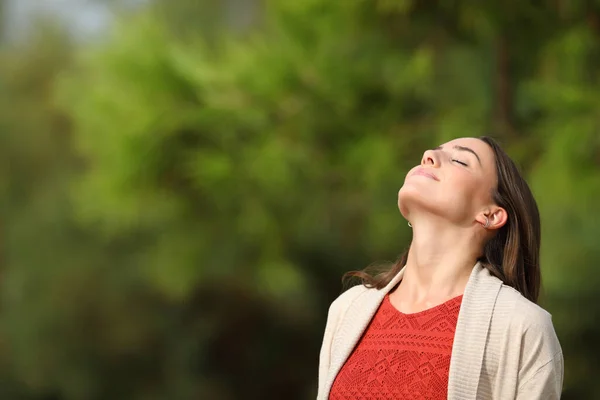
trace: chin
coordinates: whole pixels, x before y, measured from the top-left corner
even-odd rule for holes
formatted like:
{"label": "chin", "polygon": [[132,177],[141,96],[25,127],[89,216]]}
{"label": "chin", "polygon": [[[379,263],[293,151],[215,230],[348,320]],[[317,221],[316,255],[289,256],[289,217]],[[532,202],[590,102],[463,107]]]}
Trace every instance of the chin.
{"label": "chin", "polygon": [[405,185],[398,191],[398,207],[401,214],[405,219],[409,219],[411,212],[417,210],[437,215],[443,215],[449,210],[442,204],[440,204],[434,200],[436,196],[428,195],[424,194],[418,187],[411,185]]}
{"label": "chin", "polygon": [[401,214],[405,219],[409,219],[409,204],[414,202],[415,193],[408,193],[414,191],[409,189],[405,185],[398,191],[398,203],[397,201],[398,208]]}

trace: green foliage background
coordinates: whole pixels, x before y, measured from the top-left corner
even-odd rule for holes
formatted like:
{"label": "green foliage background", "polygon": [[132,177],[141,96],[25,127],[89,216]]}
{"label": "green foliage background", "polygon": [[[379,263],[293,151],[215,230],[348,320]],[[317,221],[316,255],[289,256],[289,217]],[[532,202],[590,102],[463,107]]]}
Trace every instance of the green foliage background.
{"label": "green foliage background", "polygon": [[597,206],[600,193],[600,3],[589,1],[486,2],[466,1],[357,0],[341,2],[318,0],[270,0],[254,4],[254,24],[235,24],[224,9],[211,2],[150,2],[136,11],[125,11],[103,39],[82,44],[48,24],[17,46],[6,42],[0,50],[0,264],[2,269],[0,315],[0,399],[306,399],[315,397],[318,353],[328,305],[341,291],[340,277],[345,271],[361,268],[374,261],[394,259],[407,245],[411,235],[397,210],[396,196],[407,170],[421,159],[422,150],[455,137],[493,134],[523,168],[538,200],[543,220],[543,304],[552,314],[566,357],[565,399],[599,398],[600,280],[600,211]]}

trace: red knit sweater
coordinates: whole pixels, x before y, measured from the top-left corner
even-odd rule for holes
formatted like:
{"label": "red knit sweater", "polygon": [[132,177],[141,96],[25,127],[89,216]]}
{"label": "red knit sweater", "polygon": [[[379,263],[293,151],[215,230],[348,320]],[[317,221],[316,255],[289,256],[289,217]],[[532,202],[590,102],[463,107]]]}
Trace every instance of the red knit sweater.
{"label": "red knit sweater", "polygon": [[394,399],[447,399],[449,365],[454,335],[462,296],[455,297],[442,304],[421,312],[410,314],[401,313],[391,304],[387,294],[382,303],[353,352],[338,374],[330,392],[329,400]]}

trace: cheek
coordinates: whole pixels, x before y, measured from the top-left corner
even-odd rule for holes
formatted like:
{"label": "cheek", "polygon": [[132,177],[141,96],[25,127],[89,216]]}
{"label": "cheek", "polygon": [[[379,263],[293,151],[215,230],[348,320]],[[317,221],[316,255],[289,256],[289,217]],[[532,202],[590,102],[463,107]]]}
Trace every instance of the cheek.
{"label": "cheek", "polygon": [[478,208],[484,205],[489,203],[491,197],[490,194],[490,189],[488,183],[481,180],[475,179],[469,179],[463,181],[463,194],[468,203],[473,206]]}
{"label": "cheek", "polygon": [[448,189],[448,194],[456,199],[457,198],[462,199],[468,203],[481,201],[485,192],[483,185],[483,182],[469,174],[460,173],[453,176],[452,188]]}

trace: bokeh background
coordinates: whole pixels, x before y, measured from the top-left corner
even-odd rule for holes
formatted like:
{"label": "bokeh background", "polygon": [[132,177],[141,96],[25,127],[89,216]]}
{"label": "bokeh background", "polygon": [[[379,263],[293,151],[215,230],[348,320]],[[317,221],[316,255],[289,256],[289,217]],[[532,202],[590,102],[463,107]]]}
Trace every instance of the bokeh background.
{"label": "bokeh background", "polygon": [[564,399],[600,399],[600,38],[600,0],[485,1],[459,0],[212,0],[1,0],[0,96],[0,400],[63,400],[312,399],[316,394],[318,354],[329,304],[342,291],[341,274],[377,261],[394,260],[408,244],[411,234],[395,203],[405,172],[419,161],[423,150],[458,136],[496,136],[522,168],[538,200],[543,222],[543,306],[551,312],[566,356]]}

